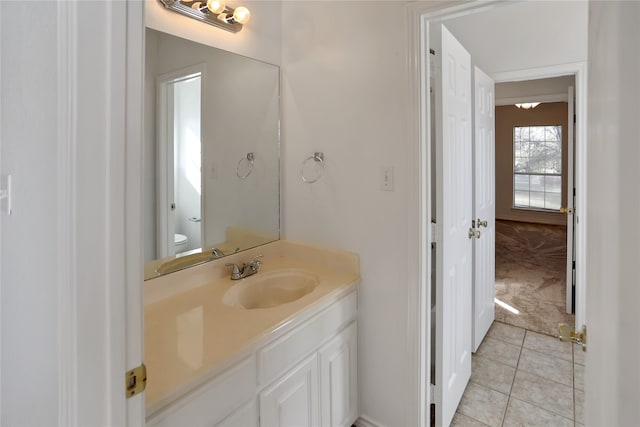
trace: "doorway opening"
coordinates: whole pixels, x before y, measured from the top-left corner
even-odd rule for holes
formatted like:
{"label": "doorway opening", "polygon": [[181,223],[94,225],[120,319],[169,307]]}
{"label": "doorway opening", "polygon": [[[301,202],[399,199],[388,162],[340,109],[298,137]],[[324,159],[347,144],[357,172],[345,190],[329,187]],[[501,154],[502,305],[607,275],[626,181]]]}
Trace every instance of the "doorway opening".
{"label": "doorway opening", "polygon": [[[521,48],[522,55],[503,53],[501,49],[496,49],[493,41],[487,41],[483,52],[491,54],[498,51],[495,61],[486,62],[490,75],[496,83],[543,79],[569,75],[574,76],[575,80],[577,108],[576,149],[575,157],[576,171],[575,175],[577,186],[580,190],[578,194],[576,209],[580,214],[580,221],[575,220],[577,241],[576,247],[577,281],[580,287],[584,290],[584,247],[585,243],[584,214],[586,187],[585,173],[586,159],[585,151],[586,135],[586,64],[581,58],[571,62],[568,48],[565,59],[566,63],[556,62],[556,58],[547,58],[535,63],[535,59],[545,55],[535,55],[531,52],[525,53]],[[424,201],[420,216],[423,227],[428,224],[431,212],[435,210],[430,202],[439,199],[433,197],[433,170],[432,157],[433,139],[430,135],[433,129],[433,118],[432,108],[437,108],[439,101],[435,102],[436,107],[432,106],[431,95],[429,91],[429,68],[432,64],[428,51],[439,43],[429,33],[432,25],[438,25],[448,20],[490,10],[500,10],[502,15],[507,14],[512,21],[530,14],[511,15],[508,10],[500,5],[494,4],[485,8],[476,6],[462,6],[443,11],[430,11],[426,8],[420,16],[420,27],[422,31],[421,48],[419,52],[421,60],[421,80],[423,88],[421,98],[422,103],[421,126],[422,144],[419,151],[425,156],[421,158],[420,169],[423,173],[419,182],[421,189],[420,194]],[[420,318],[421,324],[417,329],[423,333],[420,339],[431,343],[431,348],[425,358],[427,362],[425,371],[428,384],[423,386],[430,401],[437,400],[443,408],[442,402],[444,397],[442,389],[444,383],[437,363],[433,363],[433,358],[440,358],[441,362],[454,357],[446,352],[447,348],[436,341],[435,346],[437,351],[433,352],[434,343],[427,331],[439,330],[443,326],[436,324],[434,329],[428,308],[432,306],[431,291],[426,295],[426,301],[421,302],[420,307],[422,311]],[[428,289],[426,285],[434,272],[434,265],[429,256],[424,256],[424,252],[435,241],[436,245],[447,246],[442,241],[442,232],[437,228],[428,228],[420,245],[423,254],[422,258],[427,260],[427,264],[421,266],[427,270],[420,276],[421,284]],[[584,293],[577,289],[575,296],[571,292],[571,305],[575,307],[577,324],[581,325],[584,321]],[[479,41],[481,32],[476,31],[478,24],[472,25],[461,25],[461,27],[471,33],[468,40]],[[469,230],[469,235],[479,239],[478,231],[482,231],[482,237],[486,236],[486,230]],[[436,415],[436,424],[446,424],[449,417]],[[486,30],[492,27],[503,28],[500,24],[503,16],[493,25],[485,25]],[[429,407],[422,407],[420,411],[426,419],[430,418],[427,411]],[[538,3],[530,2],[523,2],[524,7],[535,8]],[[451,62],[459,61],[457,57],[453,58],[442,53],[442,57]],[[440,381],[434,381],[433,375],[429,375],[435,366],[435,378],[440,375]],[[439,312],[436,321],[442,316],[451,316],[449,314]],[[476,224],[485,222],[483,218],[475,218]],[[472,59],[471,67],[473,67],[474,50],[470,49]],[[452,28],[452,33],[457,37],[457,30]],[[500,66],[504,69],[517,71],[500,71]],[[517,30],[507,34],[520,34]],[[432,177],[431,182],[423,177]],[[438,123],[443,120],[437,118],[436,112],[436,119]],[[466,46],[466,41],[462,40],[462,44]],[[436,313],[442,308],[436,307]],[[555,53],[563,49],[555,49]],[[564,26],[557,31],[563,31]],[[438,332],[440,336],[447,335]],[[497,32],[489,31],[492,35]],[[498,34],[500,38],[505,34]],[[493,46],[493,50],[487,48]],[[475,227],[472,222],[471,228]],[[442,163],[438,166],[443,167]]]}
{"label": "doorway opening", "polygon": [[158,137],[158,183],[157,236],[156,259],[188,253],[202,246],[202,222],[201,119],[202,70],[192,68],[158,77],[158,103],[157,107],[158,121],[157,133]]}
{"label": "doorway opening", "polygon": [[495,179],[496,185],[495,320],[547,335],[558,336],[558,323],[564,323],[574,328],[574,247],[573,212],[575,187],[574,182],[574,75],[496,84],[495,127],[496,148]]}

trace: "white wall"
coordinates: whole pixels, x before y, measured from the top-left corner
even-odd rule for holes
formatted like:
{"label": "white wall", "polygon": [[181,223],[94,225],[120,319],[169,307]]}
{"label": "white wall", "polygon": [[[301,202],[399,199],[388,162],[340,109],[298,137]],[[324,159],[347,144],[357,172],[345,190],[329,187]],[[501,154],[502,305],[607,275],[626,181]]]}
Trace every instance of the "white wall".
{"label": "white wall", "polygon": [[[346,2],[306,1],[283,3],[283,74],[283,156],[284,162],[283,205],[284,233],[286,238],[336,247],[359,253],[362,280],[359,289],[358,359],[359,363],[359,396],[361,415],[381,426],[401,426],[407,423],[409,401],[407,323],[408,292],[407,273],[408,139],[408,103],[405,10],[402,2]],[[300,176],[301,162],[316,151],[324,152],[326,165],[324,176],[315,184],[302,183]],[[394,167],[394,192],[381,191],[382,166]]]}
{"label": "white wall", "polygon": [[[524,102],[529,99],[534,100],[550,102],[554,102],[567,101],[568,93],[568,87],[572,85],[575,89],[575,76],[563,76],[543,79],[496,83],[495,87],[496,95],[496,105],[513,105],[514,102]],[[560,99],[550,98],[554,95],[561,95],[565,98]]]}
{"label": "white wall", "polygon": [[1,212],[1,326],[1,353],[0,378],[2,402],[0,425],[56,425],[58,415],[58,380],[57,281],[59,270],[56,253],[58,245],[57,232],[58,221],[57,212],[58,183],[57,148],[58,123],[56,112],[58,108],[57,38],[58,26],[56,19],[56,3],[48,2],[36,8],[23,2],[0,2],[1,28],[1,134],[0,169],[2,174],[11,174],[13,178],[13,216]]}
{"label": "white wall", "polygon": [[576,1],[531,1],[515,2],[497,7],[487,13],[469,15],[445,22],[447,27],[472,55],[477,65],[490,75],[497,72],[505,72],[538,67],[542,64],[562,64],[585,61],[587,57],[587,2],[583,0]]}
{"label": "white wall", "polygon": [[588,350],[586,354],[586,424],[596,426],[606,425],[629,426],[640,424],[640,391],[640,366],[637,361],[640,350],[640,322],[638,318],[638,304],[640,300],[640,282],[637,269],[640,258],[640,232],[637,223],[640,213],[640,194],[638,190],[640,149],[638,138],[640,134],[640,52],[638,42],[640,38],[640,2],[604,2],[594,1],[590,3],[589,54],[589,111],[588,172],[589,192],[587,200],[589,244],[587,251],[587,273],[589,277],[587,293],[587,325]]}

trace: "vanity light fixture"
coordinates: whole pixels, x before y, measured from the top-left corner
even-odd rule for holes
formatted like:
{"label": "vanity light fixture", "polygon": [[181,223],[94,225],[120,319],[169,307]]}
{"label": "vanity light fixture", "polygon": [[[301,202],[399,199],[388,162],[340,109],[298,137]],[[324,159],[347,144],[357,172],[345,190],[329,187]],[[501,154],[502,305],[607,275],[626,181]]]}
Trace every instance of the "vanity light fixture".
{"label": "vanity light fixture", "polygon": [[247,23],[250,18],[250,12],[246,7],[240,6],[235,9],[226,5],[223,1],[217,0],[158,0],[164,7],[175,12],[185,15],[203,22],[231,32],[238,32],[243,28],[243,24]]}
{"label": "vanity light fixture", "polygon": [[516,107],[522,109],[527,110],[532,109],[536,107],[540,104],[539,102],[536,102],[532,103],[521,103],[515,104]]}

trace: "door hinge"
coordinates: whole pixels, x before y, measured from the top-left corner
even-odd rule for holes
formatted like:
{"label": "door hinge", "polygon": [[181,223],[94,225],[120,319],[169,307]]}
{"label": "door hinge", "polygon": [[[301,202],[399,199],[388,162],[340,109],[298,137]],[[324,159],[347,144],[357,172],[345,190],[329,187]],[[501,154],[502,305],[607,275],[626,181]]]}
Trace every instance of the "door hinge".
{"label": "door hinge", "polygon": [[146,387],[147,378],[146,367],[143,363],[141,365],[129,371],[125,375],[125,389],[126,397],[129,398],[138,394],[144,391]]}
{"label": "door hinge", "polygon": [[571,342],[582,346],[583,351],[586,351],[586,336],[587,332],[586,329],[586,325],[583,325],[581,331],[576,331],[572,330],[570,326],[564,323],[560,323],[558,326],[559,335],[558,337],[561,341],[566,342]]}
{"label": "door hinge", "polygon": [[429,384],[430,398],[429,404],[436,404],[435,395],[435,385],[433,384]]}
{"label": "door hinge", "polygon": [[437,234],[436,236],[437,231],[436,224],[435,222],[431,222],[431,234],[430,238],[431,242],[429,243],[437,243]]}

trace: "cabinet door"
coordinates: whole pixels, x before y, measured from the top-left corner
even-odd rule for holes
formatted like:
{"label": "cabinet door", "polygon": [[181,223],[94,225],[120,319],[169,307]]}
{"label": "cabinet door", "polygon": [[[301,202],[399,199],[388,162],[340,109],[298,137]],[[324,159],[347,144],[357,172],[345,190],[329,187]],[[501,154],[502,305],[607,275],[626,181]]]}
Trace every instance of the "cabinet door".
{"label": "cabinet door", "polygon": [[319,426],[319,398],[318,365],[317,355],[314,354],[269,387],[260,393],[260,425],[271,427],[306,427]]}
{"label": "cabinet door", "polygon": [[321,393],[321,418],[323,426],[340,427],[350,427],[358,416],[357,387],[357,336],[356,323],[353,322],[319,351],[320,363]]}
{"label": "cabinet door", "polygon": [[254,399],[233,413],[231,415],[215,425],[215,427],[258,427],[258,421],[256,403],[255,397]]}

